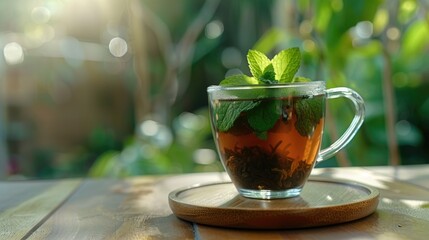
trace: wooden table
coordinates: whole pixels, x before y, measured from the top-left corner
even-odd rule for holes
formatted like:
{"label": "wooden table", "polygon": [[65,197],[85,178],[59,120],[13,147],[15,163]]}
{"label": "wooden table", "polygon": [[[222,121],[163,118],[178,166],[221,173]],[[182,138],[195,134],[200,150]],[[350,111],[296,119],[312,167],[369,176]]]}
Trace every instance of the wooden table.
{"label": "wooden table", "polygon": [[365,218],[353,222],[324,227],[304,229],[273,231],[262,231],[219,228],[194,224],[180,220],[173,215],[168,204],[168,193],[177,188],[194,184],[225,180],[226,176],[222,173],[202,173],[168,176],[145,176],[126,179],[75,179],[28,181],[0,182],[0,239],[390,239],[429,239],[429,165],[419,165],[417,166],[383,167],[360,167],[315,169],[312,175],[317,176],[350,180],[375,187],[380,190],[380,202],[375,213]]}

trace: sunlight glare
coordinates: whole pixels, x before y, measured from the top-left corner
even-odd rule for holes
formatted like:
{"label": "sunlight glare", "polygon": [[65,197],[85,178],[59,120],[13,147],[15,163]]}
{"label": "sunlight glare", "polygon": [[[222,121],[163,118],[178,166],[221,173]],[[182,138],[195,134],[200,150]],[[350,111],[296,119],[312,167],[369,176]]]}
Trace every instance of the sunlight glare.
{"label": "sunlight glare", "polygon": [[388,198],[382,198],[382,200],[381,201],[386,204],[392,204],[393,202],[393,200]]}
{"label": "sunlight glare", "polygon": [[[361,182],[364,184],[381,189],[389,189],[389,187],[385,184],[385,180],[381,176],[377,176],[370,172],[348,172],[336,171],[330,174],[331,177],[337,179],[352,179],[356,181]],[[317,172],[315,170],[314,175],[317,175]],[[349,176],[353,176],[352,178]]]}
{"label": "sunlight glare", "polygon": [[406,205],[411,208],[415,209],[419,209],[424,208],[422,207],[428,204],[428,201],[419,200],[415,200],[411,199],[410,200],[406,199],[402,199],[401,201],[400,199],[400,202]]}

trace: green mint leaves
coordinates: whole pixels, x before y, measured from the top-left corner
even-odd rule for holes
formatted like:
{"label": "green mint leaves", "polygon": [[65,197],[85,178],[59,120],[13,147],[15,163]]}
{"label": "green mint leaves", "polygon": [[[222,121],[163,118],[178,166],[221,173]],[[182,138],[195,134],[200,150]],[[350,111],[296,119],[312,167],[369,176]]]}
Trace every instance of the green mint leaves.
{"label": "green mint leaves", "polygon": [[267,131],[273,127],[280,116],[282,112],[282,106],[280,100],[273,100],[271,101],[263,102],[263,104],[260,104],[252,109],[248,113],[248,122],[250,126],[253,130],[257,132],[262,133]]}
{"label": "green mint leaves", "polygon": [[249,50],[248,53],[247,58],[250,70],[250,71],[254,77],[258,79],[263,76],[264,73],[266,68],[271,64],[271,62],[266,55],[258,51],[254,50]]}
{"label": "green mint leaves", "polygon": [[250,71],[253,77],[250,77],[243,74],[229,76],[220,83],[220,85],[224,86],[264,84],[286,83],[295,82],[296,79],[294,77],[300,67],[301,59],[299,48],[296,47],[287,49],[280,52],[271,60],[264,54],[256,50],[248,50],[247,59]]}
{"label": "green mint leaves", "polygon": [[295,107],[298,120],[295,124],[295,127],[299,133],[303,136],[311,136],[314,131],[314,127],[318,124],[320,120],[323,116],[323,102],[320,98],[315,98],[301,99],[295,103]]}
{"label": "green mint leaves", "polygon": [[301,59],[301,55],[299,49],[297,48],[291,48],[283,51],[282,51],[275,56],[272,61],[273,67],[276,74],[276,79],[277,79],[279,83],[285,83],[292,82],[293,79],[300,66]]}
{"label": "green mint leaves", "polygon": [[219,108],[215,108],[216,115],[218,118],[216,124],[217,122],[217,128],[221,131],[226,131],[230,129],[233,125],[235,121],[239,116],[241,113],[246,111],[252,109],[258,105],[259,105],[260,101],[252,102],[254,101],[243,101],[239,102],[237,101],[234,101],[230,102],[226,102],[221,104]]}
{"label": "green mint leaves", "polygon": [[301,59],[301,55],[299,49],[295,47],[284,50],[280,52],[271,60],[264,54],[258,51],[254,50],[249,50],[247,57],[248,62],[250,70],[253,76],[262,84],[288,83],[293,81],[293,78],[300,66]]}
{"label": "green mint leaves", "polygon": [[[257,85],[281,84],[283,83],[304,82],[311,81],[303,77],[295,77],[301,62],[301,55],[298,47],[282,50],[270,60],[265,54],[255,50],[248,50],[247,59],[252,77],[242,74],[230,76],[221,81],[220,86]],[[262,101],[264,95],[262,90],[260,97],[249,101],[224,101],[219,106],[215,106],[216,120],[216,126],[221,131],[228,131],[232,126],[241,113],[246,112],[248,124],[255,132],[259,136],[266,136],[266,132],[273,127],[282,114],[282,100]],[[297,101],[296,108],[298,120],[296,126],[300,134],[307,137],[321,117],[322,109],[318,101],[312,101],[309,99],[305,101]]]}

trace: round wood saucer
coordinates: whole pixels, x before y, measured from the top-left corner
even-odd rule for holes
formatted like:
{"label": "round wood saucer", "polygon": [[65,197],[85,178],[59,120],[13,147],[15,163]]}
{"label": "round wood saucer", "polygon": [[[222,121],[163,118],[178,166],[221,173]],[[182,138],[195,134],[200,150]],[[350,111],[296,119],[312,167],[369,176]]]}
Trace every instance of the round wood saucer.
{"label": "round wood saucer", "polygon": [[232,183],[228,182],[198,185],[173,191],[169,195],[169,204],[174,214],[181,219],[200,224],[223,227],[255,229],[286,229],[322,226],[347,222],[366,217],[376,210],[378,203],[379,193],[377,189],[360,184],[329,179],[310,178],[304,187],[300,196],[286,199],[262,200],[246,198],[239,195]]}

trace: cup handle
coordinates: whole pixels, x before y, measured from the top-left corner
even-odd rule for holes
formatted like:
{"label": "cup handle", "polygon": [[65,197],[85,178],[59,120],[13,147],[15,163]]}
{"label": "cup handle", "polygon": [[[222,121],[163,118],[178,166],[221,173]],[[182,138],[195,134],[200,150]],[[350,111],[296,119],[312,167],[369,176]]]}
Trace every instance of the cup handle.
{"label": "cup handle", "polygon": [[336,88],[326,89],[326,99],[333,99],[343,97],[348,98],[354,104],[355,115],[350,125],[340,138],[328,147],[320,151],[317,161],[318,162],[331,158],[349,143],[363,123],[365,115],[365,107],[364,102],[362,98],[358,93],[351,89],[344,87],[340,87]]}

